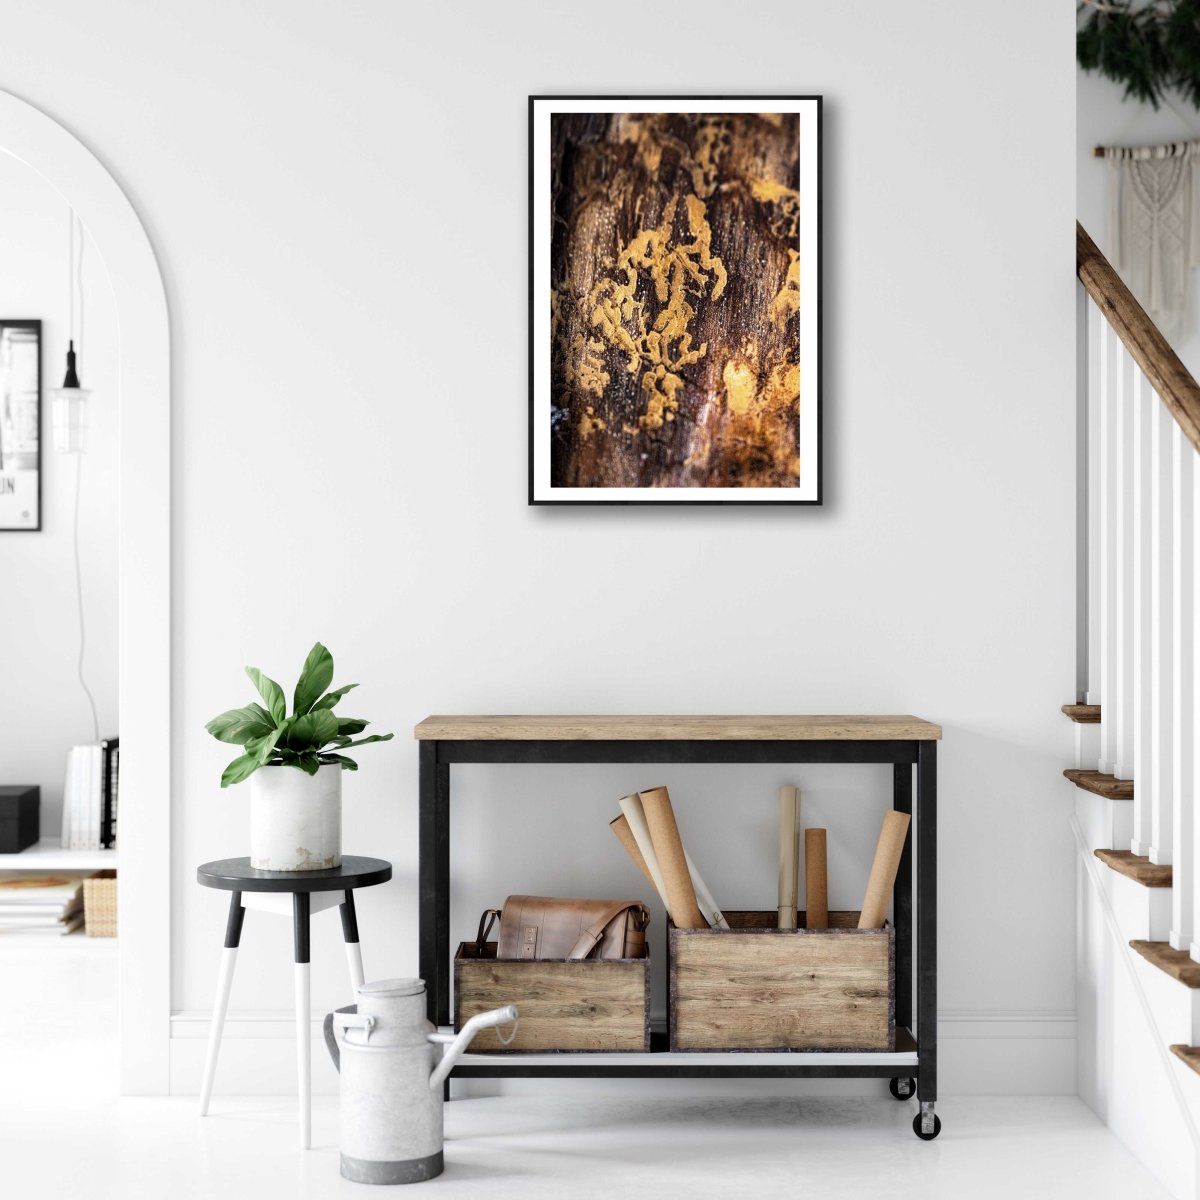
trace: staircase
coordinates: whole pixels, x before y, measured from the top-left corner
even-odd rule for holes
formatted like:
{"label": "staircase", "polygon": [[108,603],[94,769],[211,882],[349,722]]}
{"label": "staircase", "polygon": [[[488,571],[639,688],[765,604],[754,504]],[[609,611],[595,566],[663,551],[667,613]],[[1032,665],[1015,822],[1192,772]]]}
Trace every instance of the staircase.
{"label": "staircase", "polygon": [[1196,600],[1200,593],[1200,484],[1196,462],[1200,439],[1200,388],[1083,229],[1076,227],[1079,292],[1078,617],[1076,702],[1062,706],[1075,731],[1075,762],[1063,775],[1077,787],[1072,825],[1079,845],[1078,940],[1080,1094],[1178,1196],[1200,1195],[1200,1032],[1200,825],[1194,813],[1200,790],[1200,756],[1194,751],[1200,706],[1200,637],[1195,636]]}

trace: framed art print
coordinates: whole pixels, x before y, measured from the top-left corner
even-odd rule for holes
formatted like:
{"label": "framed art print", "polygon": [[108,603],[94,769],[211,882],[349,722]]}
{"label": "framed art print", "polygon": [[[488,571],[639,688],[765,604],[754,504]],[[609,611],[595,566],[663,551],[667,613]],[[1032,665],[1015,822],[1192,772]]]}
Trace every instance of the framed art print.
{"label": "framed art print", "polygon": [[530,503],[821,503],[821,97],[571,97],[531,96],[530,103]]}
{"label": "framed art print", "polygon": [[36,531],[41,529],[40,505],[41,426],[41,320],[16,320],[0,318],[0,531]]}

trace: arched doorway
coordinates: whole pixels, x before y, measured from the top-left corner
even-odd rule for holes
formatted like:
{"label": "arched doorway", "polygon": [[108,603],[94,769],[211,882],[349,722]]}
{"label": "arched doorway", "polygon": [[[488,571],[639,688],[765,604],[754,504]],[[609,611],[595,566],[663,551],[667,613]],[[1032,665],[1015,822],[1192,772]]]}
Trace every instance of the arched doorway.
{"label": "arched doorway", "polygon": [[118,616],[119,727],[122,743],[119,890],[119,942],[121,1070],[120,1089],[123,1094],[167,1094],[169,1087],[170,960],[171,654],[170,569],[170,345],[166,296],[154,249],[128,197],[97,157],[62,125],[20,98],[0,91],[0,149],[38,173],[79,216],[102,256],[115,298],[119,331],[118,384],[120,399],[119,453]]}

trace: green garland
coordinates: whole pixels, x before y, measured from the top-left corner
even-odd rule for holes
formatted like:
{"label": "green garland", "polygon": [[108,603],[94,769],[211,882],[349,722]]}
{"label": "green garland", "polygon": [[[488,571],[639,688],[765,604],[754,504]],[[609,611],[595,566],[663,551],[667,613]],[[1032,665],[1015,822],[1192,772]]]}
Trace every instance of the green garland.
{"label": "green garland", "polygon": [[1132,0],[1087,0],[1079,5],[1078,14],[1088,13],[1077,30],[1077,62],[1086,71],[1096,71],[1125,87],[1124,96],[1151,104],[1156,109],[1168,90],[1176,90],[1194,106],[1200,109],[1200,0],[1159,0],[1147,4]]}

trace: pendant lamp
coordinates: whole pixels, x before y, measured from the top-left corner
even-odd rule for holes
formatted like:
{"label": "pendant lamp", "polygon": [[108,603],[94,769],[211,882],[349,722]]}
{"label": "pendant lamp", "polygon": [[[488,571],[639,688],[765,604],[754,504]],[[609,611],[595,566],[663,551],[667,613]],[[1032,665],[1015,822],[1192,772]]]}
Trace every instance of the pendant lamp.
{"label": "pendant lamp", "polygon": [[76,256],[76,231],[78,219],[72,211],[70,215],[69,274],[69,326],[70,334],[66,373],[61,387],[51,390],[54,451],[66,454],[80,454],[85,452],[89,398],[91,391],[82,387],[78,374],[74,335],[75,329],[75,284],[78,276],[79,291],[80,339],[83,331],[83,300],[82,277],[84,237],[79,227],[79,248]]}
{"label": "pendant lamp", "polygon": [[67,354],[67,370],[61,387],[52,390],[52,407],[54,448],[57,453],[78,454],[86,450],[88,403],[91,391],[81,386],[76,369],[76,355],[72,338]]}

